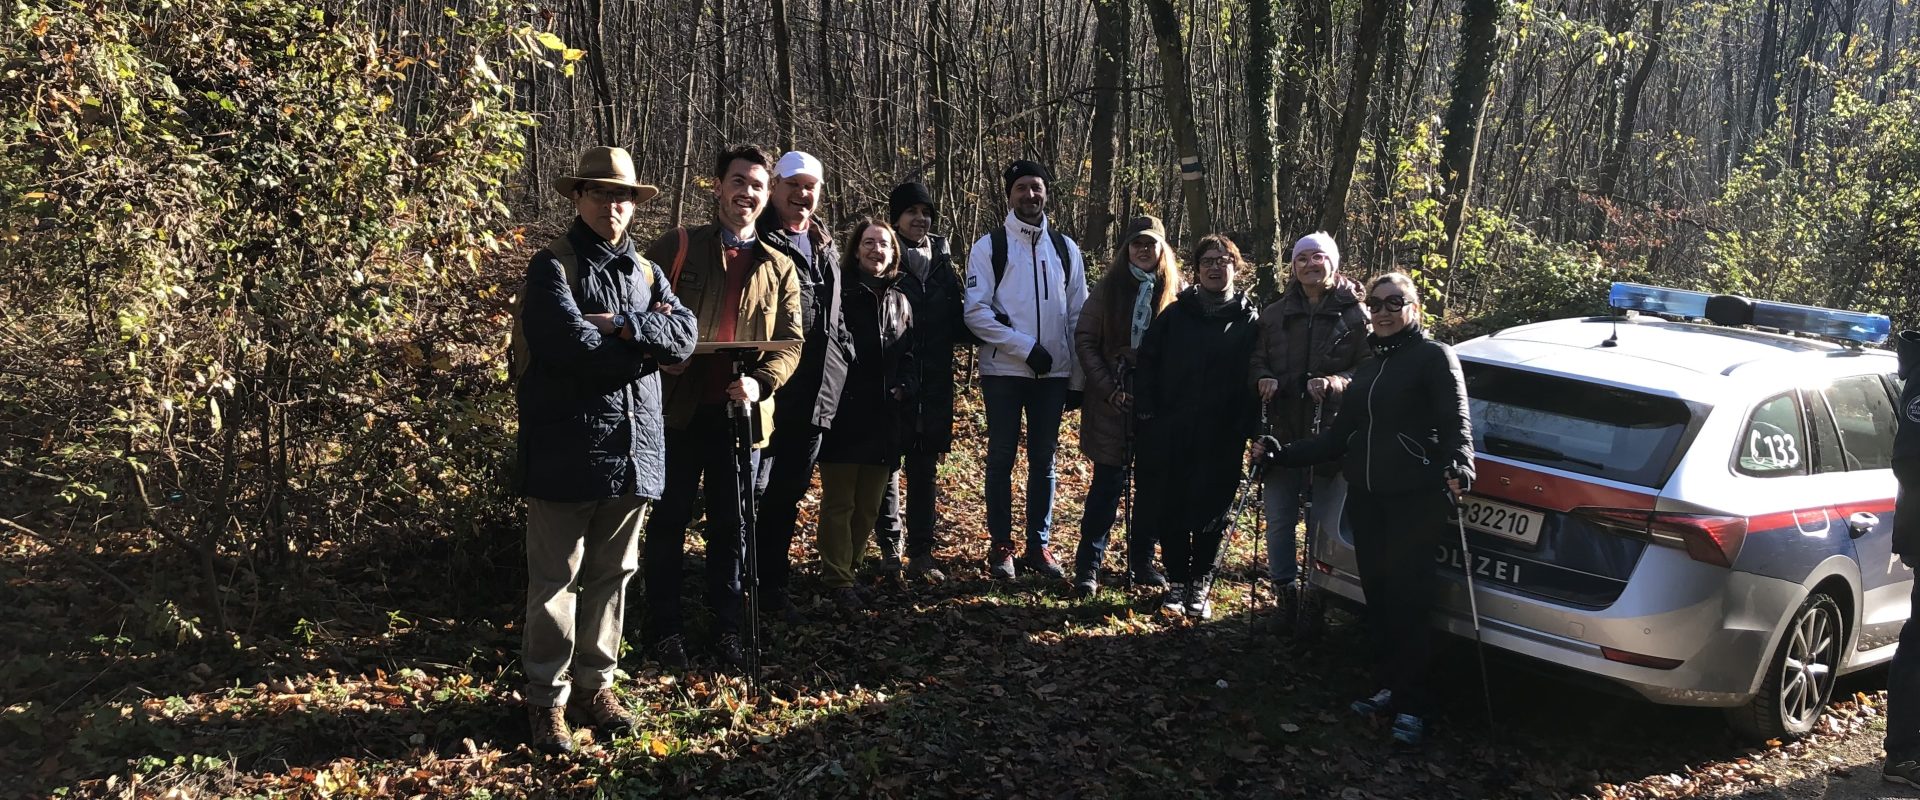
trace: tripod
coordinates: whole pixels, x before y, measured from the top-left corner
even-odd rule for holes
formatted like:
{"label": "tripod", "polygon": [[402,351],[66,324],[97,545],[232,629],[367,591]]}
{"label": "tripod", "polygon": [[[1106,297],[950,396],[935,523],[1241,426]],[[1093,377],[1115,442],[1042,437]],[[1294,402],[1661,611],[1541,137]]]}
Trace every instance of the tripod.
{"label": "tripod", "polygon": [[[735,498],[744,536],[743,593],[746,626],[744,640],[749,695],[758,692],[761,679],[759,621],[759,576],[753,458],[755,404],[744,401],[729,402],[728,412],[734,439],[733,462],[735,477]],[[761,349],[750,346],[721,347],[715,351],[730,358],[731,373],[739,380],[749,380],[749,373],[757,361]]]}

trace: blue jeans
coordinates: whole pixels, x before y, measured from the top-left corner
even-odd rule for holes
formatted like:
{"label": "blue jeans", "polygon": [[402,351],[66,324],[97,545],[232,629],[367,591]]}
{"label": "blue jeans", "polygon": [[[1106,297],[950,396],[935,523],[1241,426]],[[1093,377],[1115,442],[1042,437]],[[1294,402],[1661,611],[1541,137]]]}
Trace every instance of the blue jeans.
{"label": "blue jeans", "polygon": [[[1297,579],[1299,575],[1296,559],[1296,528],[1302,517],[1301,490],[1307,469],[1276,468],[1268,472],[1263,483],[1264,508],[1266,519],[1266,541],[1271,579],[1277,587]],[[1305,522],[1309,530],[1330,514],[1337,514],[1342,507],[1347,493],[1347,485],[1343,477],[1314,475],[1312,479],[1313,507]],[[1344,514],[1339,522],[1345,527]]]}
{"label": "blue jeans", "polygon": [[[1920,758],[1920,622],[1911,616],[1901,629],[1898,645],[1889,670],[1888,681],[1887,731],[1884,743],[1889,763]],[[1916,580],[1911,598],[1914,608],[1920,609],[1920,580]]]}
{"label": "blue jeans", "polygon": [[1019,446],[1023,415],[1025,419],[1028,472],[1026,499],[1026,547],[1031,553],[1045,548],[1049,540],[1054,493],[1056,484],[1055,453],[1069,382],[1066,378],[1033,378],[987,375],[979,379],[986,409],[988,436],[985,495],[990,536],[994,545],[1012,546],[1011,485],[1013,468]]}
{"label": "blue jeans", "polygon": [[[1085,501],[1075,562],[1075,577],[1090,573],[1103,564],[1119,505],[1126,487],[1126,467],[1096,463]],[[1127,546],[1127,569],[1136,575],[1151,565],[1153,541],[1143,533],[1139,525],[1129,527]]]}

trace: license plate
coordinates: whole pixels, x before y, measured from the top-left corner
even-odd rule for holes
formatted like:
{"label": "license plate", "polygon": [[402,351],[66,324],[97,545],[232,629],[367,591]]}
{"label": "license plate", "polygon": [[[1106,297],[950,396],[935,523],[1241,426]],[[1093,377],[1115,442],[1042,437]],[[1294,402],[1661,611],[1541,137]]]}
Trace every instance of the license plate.
{"label": "license plate", "polygon": [[1468,528],[1515,541],[1530,546],[1537,545],[1544,522],[1544,514],[1466,494],[1460,500],[1460,514]]}
{"label": "license plate", "polygon": [[1500,554],[1474,551],[1469,559],[1454,543],[1443,543],[1437,548],[1436,561],[1444,571],[1457,575],[1464,569],[1470,568],[1478,578],[1516,586],[1521,585],[1523,571],[1531,575],[1533,565],[1517,559],[1502,558]]}

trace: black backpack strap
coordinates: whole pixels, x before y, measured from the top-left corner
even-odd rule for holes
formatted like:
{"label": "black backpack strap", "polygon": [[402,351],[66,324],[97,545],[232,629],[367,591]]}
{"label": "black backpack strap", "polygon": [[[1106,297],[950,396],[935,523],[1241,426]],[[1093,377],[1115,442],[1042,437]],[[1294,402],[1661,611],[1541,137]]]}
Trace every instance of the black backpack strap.
{"label": "black backpack strap", "polygon": [[1003,278],[1008,262],[1008,235],[1003,225],[992,230],[989,235],[990,245],[991,262],[995,283],[995,295]]}
{"label": "black backpack strap", "polygon": [[1064,234],[1049,228],[1050,237],[1057,256],[1062,260],[1063,298],[1067,296],[1067,289],[1070,285],[1070,275],[1073,268],[1070,252],[1067,245],[1068,240]]}

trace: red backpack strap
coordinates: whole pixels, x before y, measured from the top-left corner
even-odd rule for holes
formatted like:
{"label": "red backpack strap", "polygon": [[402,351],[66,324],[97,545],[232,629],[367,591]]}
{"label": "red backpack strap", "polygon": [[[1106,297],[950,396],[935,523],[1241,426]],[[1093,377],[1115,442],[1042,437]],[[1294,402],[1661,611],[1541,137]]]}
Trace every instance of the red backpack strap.
{"label": "red backpack strap", "polygon": [[680,276],[684,265],[689,244],[689,235],[686,227],[681,227],[677,229],[678,239],[678,247],[673,259],[669,274],[669,285],[678,286]]}

